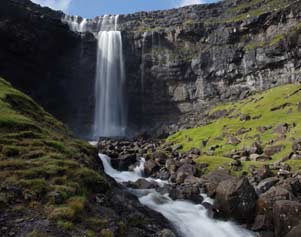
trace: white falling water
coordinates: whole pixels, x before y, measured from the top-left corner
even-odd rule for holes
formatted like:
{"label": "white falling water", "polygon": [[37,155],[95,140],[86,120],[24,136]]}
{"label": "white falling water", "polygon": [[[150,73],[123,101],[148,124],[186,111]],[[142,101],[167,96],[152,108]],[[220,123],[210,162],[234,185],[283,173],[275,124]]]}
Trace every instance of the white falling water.
{"label": "white falling water", "polygon": [[101,29],[97,36],[98,40],[97,61],[95,92],[95,106],[94,133],[94,137],[105,137],[124,136],[125,134],[126,120],[126,107],[124,94],[125,78],[121,32],[117,31],[118,21],[118,16],[109,16],[107,15],[102,18]]}
{"label": "white falling water", "polygon": [[[163,195],[153,190],[138,190],[139,196],[139,201],[146,206],[160,213],[170,221],[181,236],[186,237],[254,237],[255,235],[249,231],[245,230],[231,222],[220,221],[212,219],[208,216],[206,208],[201,205],[197,205],[187,201],[175,201],[169,198],[168,195]],[[142,173],[144,169],[144,160],[142,159],[139,164],[133,172],[126,171],[122,172],[116,170],[111,166],[109,157],[105,155],[99,154],[99,156],[103,163],[105,172],[112,177],[118,182],[135,181],[142,177]],[[164,181],[156,180],[151,181],[156,181],[160,185],[164,184]]]}
{"label": "white falling water", "polygon": [[87,30],[87,19],[83,18],[79,18],[78,16],[71,16],[65,15],[62,20],[62,22],[67,23],[71,31],[82,33],[86,32]]}
{"label": "white falling water", "polygon": [[83,33],[88,31],[94,34],[97,39],[97,61],[95,83],[95,107],[93,137],[118,137],[125,136],[126,130],[127,115],[126,114],[126,105],[124,89],[125,85],[125,76],[123,54],[122,38],[121,33],[118,29],[118,15],[116,16],[106,15],[93,20],[89,20],[75,16],[66,16],[61,20],[68,25],[73,32]]}

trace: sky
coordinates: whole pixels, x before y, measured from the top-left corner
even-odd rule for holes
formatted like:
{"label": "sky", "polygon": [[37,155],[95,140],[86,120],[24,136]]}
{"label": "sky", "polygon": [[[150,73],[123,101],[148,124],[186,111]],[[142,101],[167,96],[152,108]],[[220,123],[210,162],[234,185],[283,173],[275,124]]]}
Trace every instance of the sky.
{"label": "sky", "polygon": [[47,6],[56,10],[61,10],[68,14],[73,15],[78,15],[87,18],[93,18],[100,15],[109,14],[124,14],[131,13],[139,11],[145,11],[167,9],[179,7],[193,4],[210,3],[218,1],[216,0],[30,0],[43,6]]}

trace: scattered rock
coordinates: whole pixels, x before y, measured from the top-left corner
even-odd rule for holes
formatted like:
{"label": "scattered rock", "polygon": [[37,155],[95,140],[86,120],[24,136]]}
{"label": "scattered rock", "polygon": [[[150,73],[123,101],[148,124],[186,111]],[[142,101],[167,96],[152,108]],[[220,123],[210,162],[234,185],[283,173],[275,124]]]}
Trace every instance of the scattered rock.
{"label": "scattered rock", "polygon": [[271,156],[275,154],[280,152],[285,147],[282,145],[277,145],[273,146],[266,146],[264,149],[264,154],[268,156]]}
{"label": "scattered rock", "polygon": [[239,144],[241,142],[237,137],[233,136],[229,136],[228,139],[227,144],[235,145],[235,146]]}
{"label": "scattered rock", "polygon": [[247,114],[248,115],[241,115],[240,118],[241,121],[246,121],[251,120],[251,116]]}
{"label": "scattered rock", "polygon": [[289,130],[289,124],[285,123],[283,123],[278,125],[277,125],[273,131],[274,133],[283,134],[287,133]]}

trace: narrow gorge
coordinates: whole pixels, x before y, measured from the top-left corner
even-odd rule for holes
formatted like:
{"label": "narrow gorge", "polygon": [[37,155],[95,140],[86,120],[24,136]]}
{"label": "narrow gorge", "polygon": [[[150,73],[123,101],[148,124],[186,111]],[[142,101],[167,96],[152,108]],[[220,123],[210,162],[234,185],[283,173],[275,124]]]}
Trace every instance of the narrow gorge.
{"label": "narrow gorge", "polygon": [[87,18],[72,15],[36,4],[29,0],[2,0],[0,6],[0,236],[35,237],[73,236],[128,237],[294,237],[301,236],[301,0],[227,0],[206,4],[196,4],[167,10],[147,11],[118,15],[111,14]]}

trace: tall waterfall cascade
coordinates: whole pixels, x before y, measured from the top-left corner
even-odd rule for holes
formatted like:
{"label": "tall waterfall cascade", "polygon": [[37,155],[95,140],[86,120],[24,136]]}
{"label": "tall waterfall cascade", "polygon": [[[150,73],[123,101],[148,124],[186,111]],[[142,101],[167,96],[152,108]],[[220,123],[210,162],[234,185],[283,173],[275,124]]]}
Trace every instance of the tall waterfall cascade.
{"label": "tall waterfall cascade", "polygon": [[122,36],[120,31],[118,31],[118,16],[106,15],[105,16],[90,20],[73,16],[66,16],[61,20],[66,23],[72,31],[82,33],[89,31],[94,34],[97,39],[97,58],[95,84],[95,109],[93,131],[93,137],[120,137],[126,135],[127,113],[125,90],[125,75],[123,53]]}

